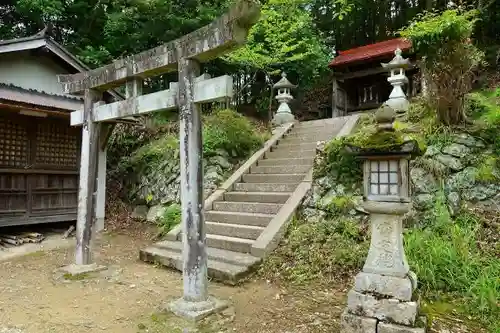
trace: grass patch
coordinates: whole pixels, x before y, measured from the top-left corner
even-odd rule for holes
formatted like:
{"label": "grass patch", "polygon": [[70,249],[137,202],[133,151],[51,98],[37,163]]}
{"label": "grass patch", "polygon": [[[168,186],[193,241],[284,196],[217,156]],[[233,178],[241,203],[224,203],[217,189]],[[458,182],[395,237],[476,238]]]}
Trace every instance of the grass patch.
{"label": "grass patch", "polygon": [[270,279],[287,281],[293,284],[304,284],[315,280],[327,283],[332,281],[339,277],[349,277],[352,273],[362,267],[367,253],[368,243],[366,228],[353,219],[339,218],[332,220],[325,220],[310,224],[302,219],[295,218],[288,229],[285,242],[264,262],[261,273]]}
{"label": "grass patch", "polygon": [[468,211],[464,211],[454,219],[445,214],[441,203],[438,199],[434,208],[433,223],[426,223],[427,228],[411,230],[405,237],[405,247],[410,266],[416,273],[419,279],[419,287],[427,299],[434,301],[438,301],[445,297],[451,297],[463,305],[454,309],[494,330],[500,330],[500,324],[497,319],[500,318],[500,309],[498,305],[500,298],[500,258],[494,256],[478,247],[478,243],[483,223],[480,218]]}

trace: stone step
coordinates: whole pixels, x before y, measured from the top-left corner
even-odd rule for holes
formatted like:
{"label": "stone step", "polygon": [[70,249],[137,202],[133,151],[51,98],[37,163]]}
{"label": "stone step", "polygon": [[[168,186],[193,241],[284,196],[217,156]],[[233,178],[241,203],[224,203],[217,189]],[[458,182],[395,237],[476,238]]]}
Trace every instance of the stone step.
{"label": "stone step", "polygon": [[209,234],[232,237],[255,240],[260,236],[264,229],[263,227],[247,225],[237,224],[231,224],[216,222],[206,222],[206,232]]}
{"label": "stone step", "polygon": [[213,210],[219,211],[234,212],[248,213],[271,214],[276,214],[279,210],[283,204],[268,203],[246,202],[217,201],[213,203]]}
{"label": "stone step", "polygon": [[317,147],[317,142],[315,141],[313,142],[295,144],[291,144],[284,142],[280,142],[276,150],[280,150],[285,149],[293,151],[300,150],[313,150]]}
{"label": "stone step", "polygon": [[304,178],[306,174],[246,174],[242,176],[243,182],[250,183],[292,183],[296,184],[301,182]]}
{"label": "stone step", "polygon": [[210,247],[236,252],[246,253],[250,253],[252,244],[253,244],[254,240],[247,239],[241,238],[224,236],[220,235],[210,234],[206,234],[206,240],[207,246]]}
{"label": "stone step", "polygon": [[257,166],[269,166],[290,165],[307,165],[312,166],[315,159],[311,158],[265,158],[267,159],[262,159],[258,161]]}
{"label": "stone step", "polygon": [[235,191],[260,192],[293,192],[297,186],[298,182],[296,183],[237,183],[233,186]]}
{"label": "stone step", "polygon": [[[237,283],[239,279],[243,278],[251,269],[260,263],[261,259],[248,254],[207,247],[208,265],[208,274],[212,279],[233,285]],[[183,271],[182,246],[182,242],[170,242],[164,241],[155,244],[147,248],[140,251],[140,259],[146,262],[157,263],[167,267],[176,269],[180,271]]]}
{"label": "stone step", "polygon": [[295,174],[306,173],[312,167],[309,165],[297,165],[289,164],[291,165],[269,166],[263,166],[251,167],[250,171],[252,175],[253,174]]}
{"label": "stone step", "polygon": [[211,210],[205,212],[205,219],[211,221],[230,224],[235,224],[266,227],[274,216],[273,214],[267,214],[247,213],[235,212],[219,211]]}
{"label": "stone step", "polygon": [[316,143],[319,141],[329,141],[335,137],[335,134],[317,134],[313,133],[315,134],[307,135],[293,136],[285,138],[286,139],[279,141],[279,145],[297,144],[312,143]]}
{"label": "stone step", "polygon": [[295,128],[287,134],[286,138],[290,137],[306,135],[310,135],[314,134],[319,135],[329,135],[338,131],[338,128],[334,126],[323,126],[319,127],[299,128]]}
{"label": "stone step", "polygon": [[316,127],[323,127],[340,126],[344,124],[346,120],[345,119],[333,118],[326,118],[324,119],[314,120],[301,122],[294,127],[294,130],[297,129]]}
{"label": "stone step", "polygon": [[265,158],[271,159],[286,158],[314,158],[316,154],[316,149],[300,150],[295,150],[281,149],[281,147],[276,149],[269,152],[265,153]]}
{"label": "stone step", "polygon": [[243,202],[248,202],[271,203],[278,203],[282,204],[286,202],[290,196],[292,192],[225,192],[224,195],[224,201]]}

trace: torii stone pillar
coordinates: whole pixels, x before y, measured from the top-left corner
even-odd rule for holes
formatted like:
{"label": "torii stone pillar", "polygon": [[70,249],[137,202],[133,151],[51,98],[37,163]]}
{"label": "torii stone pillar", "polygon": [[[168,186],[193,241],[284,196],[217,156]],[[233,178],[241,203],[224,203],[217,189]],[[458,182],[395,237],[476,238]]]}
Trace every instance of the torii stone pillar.
{"label": "torii stone pillar", "polygon": [[286,77],[286,73],[283,72],[281,80],[276,83],[273,88],[278,90],[276,98],[280,104],[272,122],[273,124],[278,126],[284,124],[294,122],[295,118],[288,104],[293,99],[290,90],[297,87],[288,81]]}
{"label": "torii stone pillar", "polygon": [[399,113],[407,111],[409,107],[409,102],[405,93],[403,89],[404,85],[408,83],[408,79],[405,74],[405,70],[410,66],[409,60],[402,57],[402,50],[399,48],[395,50],[395,57],[388,63],[382,63],[383,67],[389,70],[390,75],[388,81],[393,87],[393,89],[388,100],[384,103],[389,106],[394,110]]}

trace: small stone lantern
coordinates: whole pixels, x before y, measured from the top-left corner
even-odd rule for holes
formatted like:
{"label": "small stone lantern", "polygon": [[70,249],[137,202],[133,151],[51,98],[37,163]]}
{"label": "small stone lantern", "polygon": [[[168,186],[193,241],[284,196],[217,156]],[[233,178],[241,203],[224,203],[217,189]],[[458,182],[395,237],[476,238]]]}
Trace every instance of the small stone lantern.
{"label": "small stone lantern", "polygon": [[278,126],[284,124],[294,122],[295,118],[288,104],[294,98],[291,94],[291,89],[296,88],[296,85],[293,85],[286,77],[286,75],[283,71],[282,78],[272,87],[277,90],[276,98],[280,104],[276,114],[274,116],[273,120],[273,124]]}
{"label": "small stone lantern", "polygon": [[388,99],[385,104],[391,107],[398,112],[403,112],[408,110],[409,106],[409,102],[403,89],[403,86],[409,82],[405,74],[405,70],[410,66],[410,60],[402,58],[402,52],[400,48],[395,50],[395,57],[388,63],[384,63],[380,64],[386,69],[389,70],[390,75],[387,81],[394,87]]}
{"label": "small stone lantern", "polygon": [[392,124],[396,115],[394,110],[388,106],[384,106],[377,113],[378,130],[367,142],[375,141],[363,147],[347,145],[346,150],[364,160],[364,193],[363,208],[370,214],[372,234],[369,252],[362,271],[355,277],[355,286],[348,294],[348,306],[342,317],[342,333],[425,333],[425,326],[418,317],[418,302],[414,299],[413,292],[416,287],[416,275],[410,271],[404,252],[402,218],[410,209],[409,161],[421,152],[416,141],[410,140],[405,141],[394,130]]}

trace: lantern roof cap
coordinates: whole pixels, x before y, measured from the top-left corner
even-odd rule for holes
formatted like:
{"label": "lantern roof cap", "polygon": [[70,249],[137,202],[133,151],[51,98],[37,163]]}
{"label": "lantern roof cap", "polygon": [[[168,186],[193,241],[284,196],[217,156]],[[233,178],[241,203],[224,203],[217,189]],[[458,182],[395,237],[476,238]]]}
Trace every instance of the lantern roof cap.
{"label": "lantern roof cap", "polygon": [[398,68],[406,68],[410,66],[411,64],[409,59],[407,59],[403,58],[402,54],[402,50],[398,47],[394,52],[395,53],[395,57],[388,63],[382,63],[381,65],[385,68],[389,69]]}
{"label": "lantern roof cap", "polygon": [[274,84],[273,88],[277,89],[284,88],[294,88],[297,86],[293,84],[285,77],[287,76],[285,72],[281,72],[283,73],[281,74],[282,78],[275,84]]}
{"label": "lantern roof cap", "polygon": [[347,143],[346,148],[347,152],[362,158],[385,157],[395,156],[408,157],[412,158],[421,155],[423,152],[416,140],[405,138],[401,132],[395,131],[393,124],[397,114],[393,108],[386,104],[376,112],[375,116],[377,127],[376,131],[372,134],[367,136],[355,145]]}

